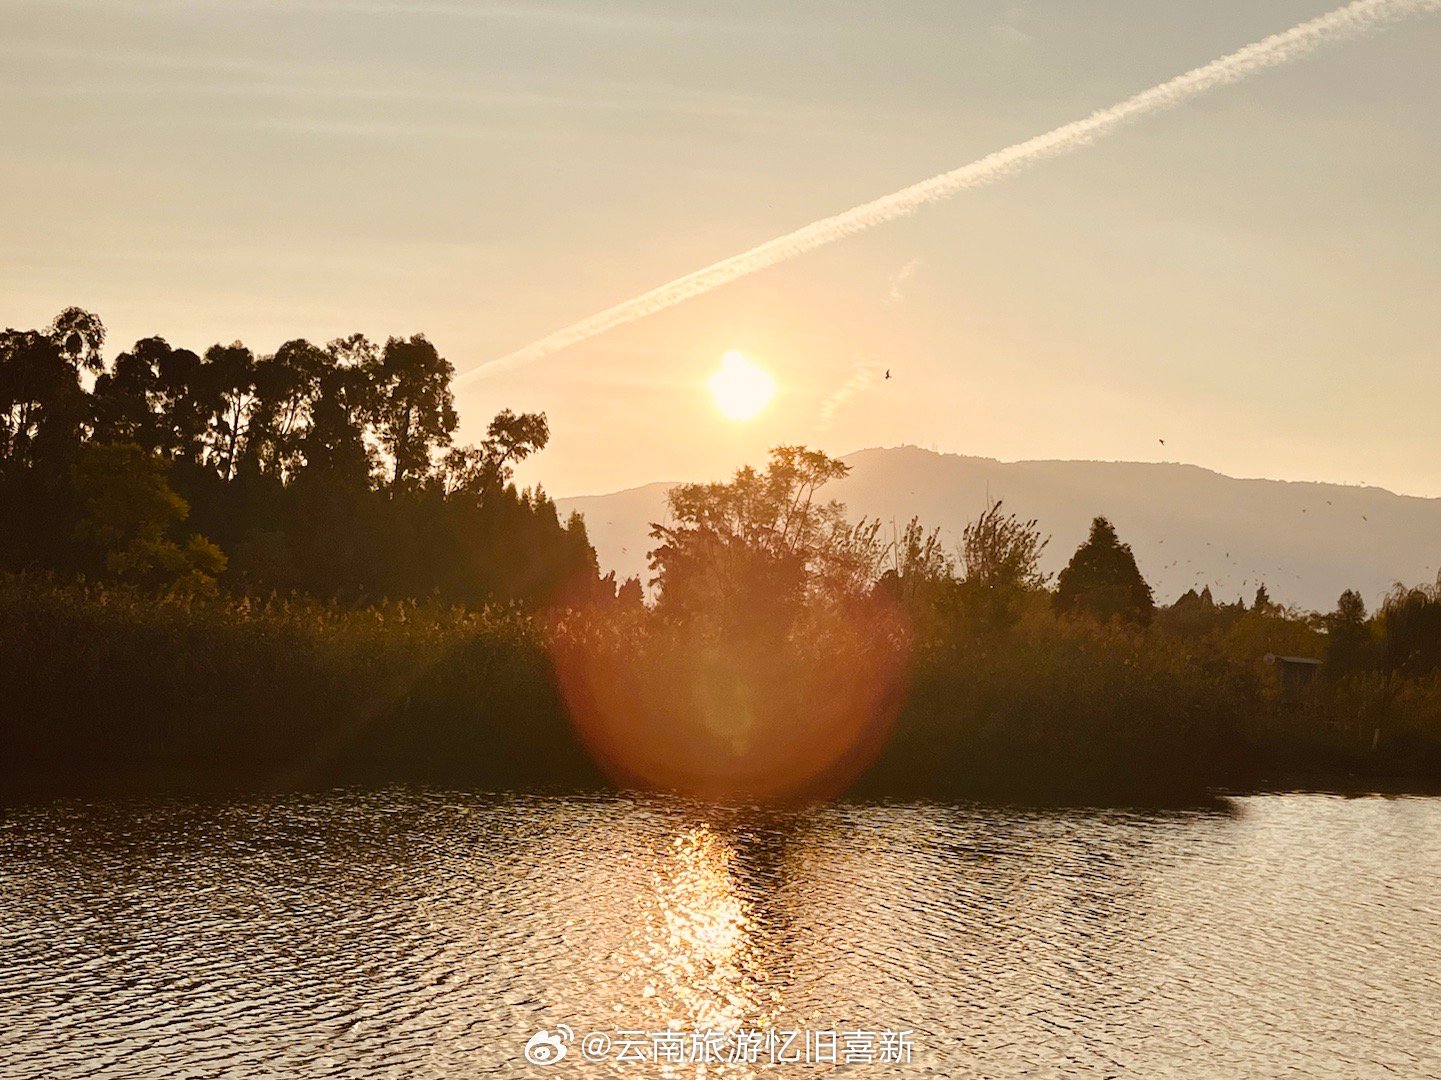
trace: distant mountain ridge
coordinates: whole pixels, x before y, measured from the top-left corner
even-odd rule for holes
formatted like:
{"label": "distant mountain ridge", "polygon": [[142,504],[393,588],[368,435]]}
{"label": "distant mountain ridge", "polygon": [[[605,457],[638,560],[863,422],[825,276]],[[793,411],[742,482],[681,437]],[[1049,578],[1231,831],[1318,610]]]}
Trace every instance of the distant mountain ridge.
{"label": "distant mountain ridge", "polygon": [[[852,517],[877,517],[900,527],[914,515],[927,527],[940,526],[948,546],[954,546],[964,525],[981,513],[989,496],[1024,518],[1035,518],[1051,540],[1043,556],[1043,568],[1053,574],[1066,564],[1096,515],[1108,516],[1134,552],[1160,603],[1169,603],[1188,588],[1210,585],[1218,600],[1250,599],[1262,581],[1274,600],[1313,610],[1331,610],[1342,590],[1355,587],[1372,607],[1396,581],[1411,584],[1434,581],[1441,561],[1441,499],[1399,495],[1379,488],[1323,483],[1233,478],[1195,465],[1096,461],[1016,461],[937,453],[910,446],[862,450],[844,457],[852,473],[823,492],[845,503]],[[609,494],[556,500],[561,512],[581,511],[603,568],[646,579],[649,522],[667,520],[666,496],[674,482],[660,482]]]}

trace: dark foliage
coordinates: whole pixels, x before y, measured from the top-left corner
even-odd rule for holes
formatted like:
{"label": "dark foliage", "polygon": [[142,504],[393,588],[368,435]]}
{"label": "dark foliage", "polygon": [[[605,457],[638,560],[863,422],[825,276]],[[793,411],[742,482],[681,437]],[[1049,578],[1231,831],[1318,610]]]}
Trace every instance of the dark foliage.
{"label": "dark foliage", "polygon": [[1385,600],[1379,619],[1384,667],[1391,672],[1406,676],[1421,677],[1441,673],[1441,578],[1436,585],[1408,588],[1398,585]]}
{"label": "dark foliage", "polygon": [[303,340],[286,341],[273,355],[258,355],[240,342],[212,346],[201,355],[150,336],[105,365],[100,353],[105,331],[95,316],[72,307],[45,330],[7,331],[0,338],[0,516],[11,524],[0,541],[0,569],[49,571],[156,585],[217,583],[242,593],[297,592],[354,602],[431,598],[473,605],[496,601],[538,606],[592,593],[600,586],[594,554],[579,518],[563,523],[543,491],[518,491],[510,481],[514,464],[544,447],[549,435],[544,415],[502,411],[477,446],[452,446],[457,420],[450,389],[452,367],[422,335],[390,339],[380,347],[358,334],[319,346]]}
{"label": "dark foliage", "polygon": [[1054,602],[1058,613],[1080,612],[1103,620],[1116,619],[1141,625],[1147,625],[1155,613],[1151,588],[1140,573],[1129,545],[1120,542],[1112,524],[1103,516],[1093,520],[1089,537],[1058,576]]}
{"label": "dark foliage", "polygon": [[256,600],[218,593],[160,594],[130,586],[60,584],[49,577],[0,577],[0,790],[20,795],[68,791],[170,791],[312,787],[346,783],[412,782],[528,788],[595,787],[601,780],[575,742],[559,703],[540,625],[520,611],[491,609],[482,612],[404,601],[359,608],[301,598]]}
{"label": "dark foliage", "polygon": [[[511,484],[513,464],[546,444],[545,417],[501,411],[476,446],[454,447],[448,365],[423,338],[287,343],[269,357],[232,344],[197,354],[149,337],[105,366],[99,321],[72,308],[44,331],[6,331],[0,347],[0,568],[0,619],[0,791],[141,790],[408,781],[531,788],[604,784],[581,740],[617,780],[760,797],[838,791],[870,761],[855,790],[871,795],[1112,802],[1194,800],[1212,788],[1300,782],[1431,784],[1441,780],[1441,587],[1397,588],[1373,617],[1349,591],[1325,618],[1286,610],[1260,589],[1251,608],[1192,591],[1159,612],[1129,550],[1101,518],[1051,591],[1036,566],[1044,542],[1036,525],[990,506],[953,557],[915,520],[902,530],[849,521],[816,491],[845,465],[802,447],[780,447],[764,472],[744,469],[729,483],[677,488],[671,524],[655,527],[658,602],[647,607],[640,581],[601,577],[580,516],[561,522],[550,499]],[[1266,656],[1325,658],[1320,678],[1297,684]]]}

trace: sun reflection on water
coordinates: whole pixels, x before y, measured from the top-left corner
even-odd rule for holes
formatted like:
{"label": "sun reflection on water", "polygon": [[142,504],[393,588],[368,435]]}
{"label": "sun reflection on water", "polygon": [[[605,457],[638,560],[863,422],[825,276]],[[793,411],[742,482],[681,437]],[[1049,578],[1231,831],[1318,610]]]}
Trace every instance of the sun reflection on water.
{"label": "sun reflection on water", "polygon": [[[37,1063],[28,1075],[373,1075],[691,1077],[818,1074],[827,1067],[737,1063],[586,1061],[585,1034],[909,1029],[916,1056],[892,1076],[1133,1075],[1441,1075],[1434,972],[1441,966],[1434,883],[1441,874],[1441,805],[1434,799],[1237,798],[1233,814],[843,804],[781,812],[626,798],[497,797],[402,792],[339,795],[232,806],[48,807],[12,813],[0,833],[0,892],[7,900],[9,946],[25,963],[0,972],[0,1005],[12,1059]],[[560,1068],[527,1064],[522,1049],[541,1029],[576,1033]]]}
{"label": "sun reflection on water", "polygon": [[653,872],[653,891],[646,901],[629,960],[630,976],[640,982],[640,994],[660,1023],[673,1029],[733,1032],[744,1027],[761,1028],[772,1025],[779,992],[765,990],[769,980],[756,940],[757,923],[750,904],[737,885],[735,844],[706,825],[697,825],[678,834]]}

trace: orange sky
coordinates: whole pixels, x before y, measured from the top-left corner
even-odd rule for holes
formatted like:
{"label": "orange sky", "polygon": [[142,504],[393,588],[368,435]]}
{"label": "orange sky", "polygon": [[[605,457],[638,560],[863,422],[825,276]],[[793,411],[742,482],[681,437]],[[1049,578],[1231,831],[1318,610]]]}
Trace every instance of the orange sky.
{"label": "orange sky", "polygon": [[[417,0],[266,0],[241,6],[168,0],[0,0],[5,65],[0,80],[0,198],[14,211],[0,217],[0,320],[37,326],[70,302],[99,311],[119,348],[155,331],[191,348],[239,338],[267,352],[288,337],[426,332],[461,369],[490,359],[603,307],[779,233],[1053,127],[1329,7],[1303,2],[1020,3],[766,4],[599,3],[558,5]],[[991,456],[1193,461],[1231,474],[1369,482],[1416,494],[1441,495],[1435,404],[1441,397],[1441,134],[1441,20],[1432,18],[1347,44],[1141,124],[1091,149],[807,256],[462,392],[458,403],[470,433],[502,406],[547,410],[554,442],[523,474],[564,495],[662,479],[720,476],[779,442],[805,442],[835,451],[902,442]],[[740,348],[775,375],[779,393],[759,419],[740,425],[719,415],[704,385],[727,348]]]}

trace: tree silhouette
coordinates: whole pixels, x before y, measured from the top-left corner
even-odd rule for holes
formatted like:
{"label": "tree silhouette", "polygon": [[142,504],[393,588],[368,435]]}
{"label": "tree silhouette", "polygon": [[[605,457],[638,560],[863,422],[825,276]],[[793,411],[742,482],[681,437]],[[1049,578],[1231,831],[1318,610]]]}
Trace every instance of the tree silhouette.
{"label": "tree silhouette", "polygon": [[1334,677],[1349,674],[1372,667],[1376,661],[1374,635],[1368,622],[1365,602],[1358,592],[1348,589],[1340,595],[1335,611],[1326,617],[1325,624],[1327,632],[1325,656],[1328,674]]}
{"label": "tree silhouette", "polygon": [[251,407],[246,445],[240,460],[240,471],[289,480],[303,463],[301,441],[319,391],[321,378],[330,364],[330,357],[325,351],[302,338],[284,343],[273,356],[259,358],[254,367],[254,400]]}
{"label": "tree silhouette", "polygon": [[884,560],[889,565],[877,582],[877,587],[894,599],[903,601],[915,608],[939,603],[954,583],[955,561],[942,546],[939,529],[926,530],[914,516],[888,547]]}
{"label": "tree silhouette", "polygon": [[616,591],[617,602],[624,607],[639,610],[644,604],[644,593],[642,583],[638,577],[632,576],[620,584]]}
{"label": "tree silhouette", "polygon": [[1089,538],[1081,545],[1058,577],[1054,603],[1056,610],[1063,613],[1083,613],[1103,621],[1117,619],[1142,625],[1149,624],[1154,614],[1154,603],[1151,589],[1140,573],[1129,545],[1120,542],[1112,525],[1104,516],[1093,519]]}
{"label": "tree silhouette", "polygon": [[106,337],[106,331],[99,317],[78,307],[71,306],[64,309],[56,316],[46,334],[69,363],[74,367],[96,374],[102,369],[103,363],[101,351]]}
{"label": "tree silhouette", "polygon": [[1045,585],[1046,577],[1039,569],[1040,557],[1050,540],[1041,536],[1035,520],[1021,520],[1014,514],[1002,514],[1002,501],[990,503],[977,520],[966,525],[962,533],[961,556],[966,581],[978,587],[998,591],[1022,591],[1039,589]]}
{"label": "tree silhouette", "polygon": [[[444,452],[458,423],[449,386],[452,367],[422,335],[390,338],[382,349],[358,333],[319,346],[298,338],[260,356],[242,342],[212,346],[202,357],[156,336],[141,339],[107,366],[101,354],[105,331],[98,317],[68,308],[45,330],[7,330],[0,337],[0,518],[0,569],[41,568],[158,583],[218,576],[244,591],[300,590],[350,600],[437,597],[472,605],[495,601],[542,604],[595,594],[600,579],[583,520],[561,521],[545,492],[515,490],[514,464],[544,448],[550,434],[545,415],[501,410],[478,446]],[[203,538],[193,543],[178,531],[181,520]],[[93,390],[85,390],[84,373],[95,373]]]}
{"label": "tree silhouette", "polygon": [[[59,472],[66,468],[82,436],[88,410],[87,396],[80,383],[80,370],[92,364],[91,344],[104,336],[79,309],[66,309],[48,331],[6,331],[0,335],[0,469],[16,470],[35,469]],[[78,324],[89,327],[89,336],[74,327]]]}
{"label": "tree silhouette", "polygon": [[193,385],[192,391],[209,413],[208,424],[208,459],[223,480],[231,480],[246,439],[251,412],[256,400],[256,358],[250,349],[237,341],[228,346],[214,345],[205,353],[205,363]]}
{"label": "tree silhouette", "polygon": [[512,478],[515,464],[545,447],[549,438],[548,423],[544,414],[516,414],[507,408],[497,415],[489,425],[486,439],[482,445],[453,448],[441,459],[436,474],[443,491],[449,496],[465,493],[477,498],[504,487]]}
{"label": "tree silhouette", "polygon": [[373,407],[378,438],[392,461],[391,492],[397,493],[429,472],[433,451],[449,443],[458,421],[449,384],[454,368],[422,334],[406,339],[388,338],[373,375],[374,396]]}
{"label": "tree silhouette", "polygon": [[839,501],[820,501],[819,490],[825,483],[846,476],[848,465],[823,453],[798,446],[775,447],[764,473],[747,465],[728,482],[678,485],[668,495],[674,525],[652,524],[651,535],[660,543],[649,553],[662,610],[711,611],[724,620],[730,615],[776,624],[785,621],[779,614],[808,595],[841,595],[870,589],[884,551],[877,522],[849,523]]}
{"label": "tree silhouette", "polygon": [[378,353],[375,347],[360,334],[331,342],[314,360],[317,372],[313,398],[309,407],[308,427],[297,437],[302,463],[300,475],[309,475],[324,485],[350,490],[367,488],[374,468],[374,455],[366,437],[366,427],[373,408],[374,389],[369,378]]}
{"label": "tree silhouette", "polygon": [[1040,569],[1040,559],[1050,537],[1042,537],[1035,519],[1024,520],[1011,513],[1003,513],[1001,500],[989,504],[979,517],[963,529],[960,552],[964,575],[959,595],[966,609],[982,626],[994,629],[1010,626],[1018,621],[1025,596],[1044,590],[1048,578]]}
{"label": "tree silhouette", "polygon": [[1407,588],[1399,584],[1394,587],[1383,603],[1379,619],[1383,645],[1383,662],[1388,670],[1408,676],[1427,676],[1441,671],[1441,575],[1436,584]]}

